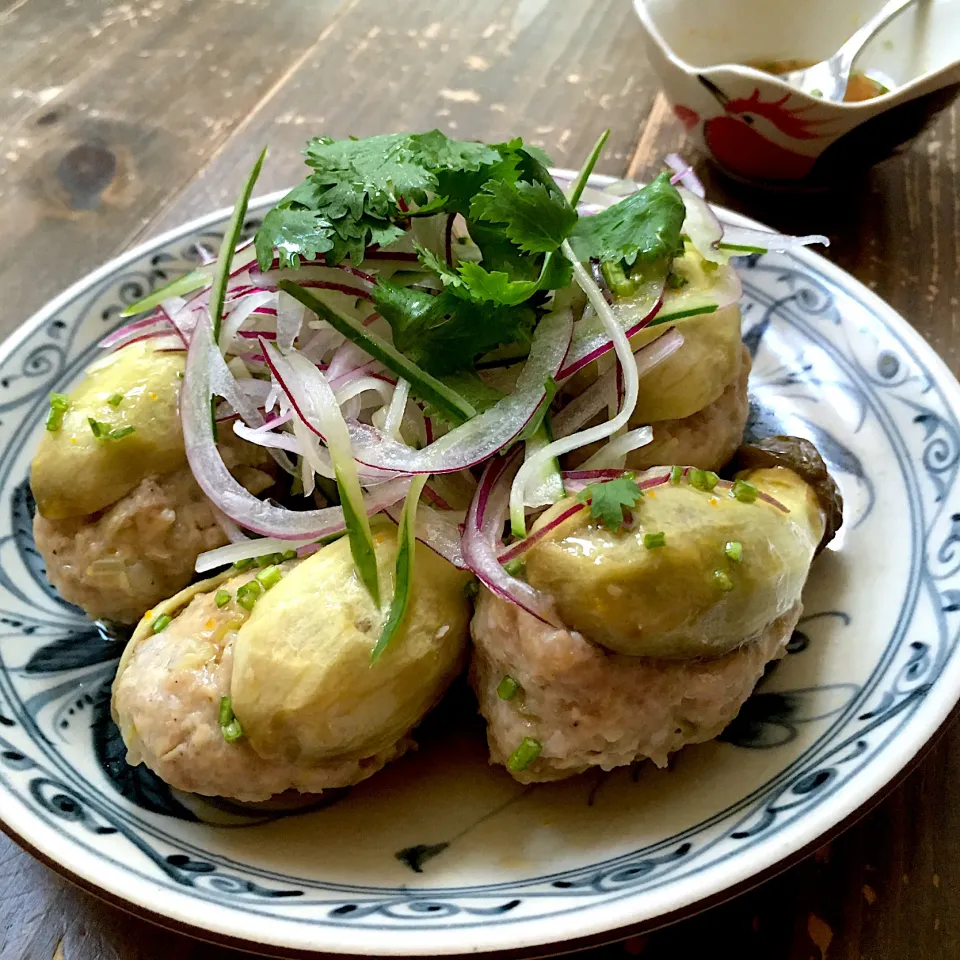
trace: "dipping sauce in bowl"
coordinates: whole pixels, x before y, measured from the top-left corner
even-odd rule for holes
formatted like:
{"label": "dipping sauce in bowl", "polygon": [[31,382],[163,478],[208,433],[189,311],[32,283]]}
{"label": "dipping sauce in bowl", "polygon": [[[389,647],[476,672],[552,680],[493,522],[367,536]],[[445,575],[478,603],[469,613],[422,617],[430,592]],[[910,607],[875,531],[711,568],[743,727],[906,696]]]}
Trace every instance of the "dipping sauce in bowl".
{"label": "dipping sauce in bowl", "polygon": [[[844,98],[844,102],[861,102],[869,100],[889,92],[889,88],[878,81],[869,77],[865,73],[856,71],[851,73]],[[786,59],[774,61],[758,60],[747,61],[746,65],[770,74],[779,75],[806,69],[814,65],[818,61],[801,59]]]}

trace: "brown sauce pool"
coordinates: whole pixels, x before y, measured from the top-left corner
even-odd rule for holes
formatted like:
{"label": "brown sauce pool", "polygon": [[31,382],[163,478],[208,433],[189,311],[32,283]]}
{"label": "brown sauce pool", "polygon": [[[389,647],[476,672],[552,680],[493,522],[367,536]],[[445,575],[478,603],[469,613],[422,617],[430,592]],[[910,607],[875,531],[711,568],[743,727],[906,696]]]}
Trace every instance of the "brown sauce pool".
{"label": "brown sauce pool", "polygon": [[[868,77],[863,72],[852,72],[844,98],[844,102],[860,102],[872,99],[888,92],[888,88],[879,82]],[[774,75],[780,75],[798,70],[807,69],[818,61],[799,59],[784,59],[775,61],[763,60],[748,61],[746,65]]]}

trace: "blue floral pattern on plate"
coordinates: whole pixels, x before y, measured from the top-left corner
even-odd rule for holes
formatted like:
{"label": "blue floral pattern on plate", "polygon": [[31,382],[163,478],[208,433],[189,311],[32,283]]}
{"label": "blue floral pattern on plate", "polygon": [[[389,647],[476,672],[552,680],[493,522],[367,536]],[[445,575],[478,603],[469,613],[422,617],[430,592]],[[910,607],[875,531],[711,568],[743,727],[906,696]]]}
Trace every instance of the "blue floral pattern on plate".
{"label": "blue floral pattern on plate", "polygon": [[516,948],[592,934],[679,910],[751,876],[809,843],[859,807],[918,751],[955,705],[960,677],[956,649],[960,618],[960,525],[958,387],[943,366],[901,319],[842,273],[811,254],[754,256],[739,261],[744,284],[744,338],[753,356],[750,433],[798,433],[814,439],[841,484],[847,505],[846,525],[837,543],[817,562],[805,595],[805,612],[785,659],[769,673],[719,741],[683,751],[669,772],[643,766],[542,787],[521,787],[486,763],[481,733],[465,690],[459,688],[421,732],[422,750],[359,787],[307,800],[253,806],[179,795],[143,767],[129,768],[109,710],[110,686],[123,639],[85,619],[51,590],[32,542],[28,469],[47,394],[77,379],[124,306],[197,261],[196,243],[216,247],[222,214],[188,225],[109,265],[53,303],[0,354],[0,477],[5,515],[0,518],[0,815],[8,827],[72,873],[131,903],[199,928],[276,947],[364,953],[430,953]]}

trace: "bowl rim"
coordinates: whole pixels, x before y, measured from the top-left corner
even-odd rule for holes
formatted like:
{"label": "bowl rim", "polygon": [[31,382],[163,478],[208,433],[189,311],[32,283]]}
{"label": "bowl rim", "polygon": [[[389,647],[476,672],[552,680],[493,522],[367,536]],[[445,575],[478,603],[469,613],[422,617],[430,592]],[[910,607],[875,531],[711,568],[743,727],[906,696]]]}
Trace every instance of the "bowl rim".
{"label": "bowl rim", "polygon": [[647,7],[647,0],[633,0],[634,9],[645,31],[671,63],[678,69],[691,76],[727,76],[734,75],[751,79],[802,99],[809,103],[836,110],[838,114],[874,114],[912,99],[924,93],[932,93],[949,85],[952,75],[956,73],[956,80],[960,83],[960,56],[939,69],[927,71],[905,84],[892,88],[885,93],[867,100],[853,102],[839,101],[829,101],[814,97],[787,83],[780,77],[747,65],[731,61],[702,66],[698,66],[680,57],[667,42]]}

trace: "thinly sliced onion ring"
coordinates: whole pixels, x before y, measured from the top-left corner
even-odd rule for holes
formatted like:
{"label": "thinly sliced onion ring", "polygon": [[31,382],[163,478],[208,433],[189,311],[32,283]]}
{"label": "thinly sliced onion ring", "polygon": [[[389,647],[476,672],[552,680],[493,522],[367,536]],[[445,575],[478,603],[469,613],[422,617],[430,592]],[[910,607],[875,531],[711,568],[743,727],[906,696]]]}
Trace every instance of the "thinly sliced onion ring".
{"label": "thinly sliced onion ring", "polygon": [[352,440],[356,459],[368,466],[403,474],[436,473],[452,473],[480,464],[516,439],[534,414],[545,396],[548,377],[554,377],[563,363],[572,331],[572,315],[569,310],[546,315],[538,324],[527,361],[518,379],[514,392],[483,413],[462,424],[420,451],[391,440],[369,427],[354,425]]}
{"label": "thinly sliced onion ring", "polygon": [[[222,359],[213,340],[209,319],[201,319],[187,355],[187,363],[181,398],[181,414],[187,458],[195,478],[211,501],[242,527],[257,533],[286,540],[316,539],[342,532],[345,528],[342,509],[338,507],[299,512],[259,500],[234,479],[226,467],[214,441],[209,399],[214,393],[209,363],[213,354]],[[403,498],[409,485],[409,481],[401,480],[378,485],[365,499],[368,513],[375,513]]]}
{"label": "thinly sliced onion ring", "polygon": [[704,185],[695,172],[692,166],[676,153],[671,153],[664,157],[665,163],[673,170],[675,175],[671,180],[675,185],[679,183],[694,195],[702,198],[706,196],[706,191]]}
{"label": "thinly sliced onion ring", "polygon": [[680,186],[679,192],[684,202],[686,213],[682,229],[698,252],[704,259],[713,263],[726,263],[729,258],[726,254],[718,250],[717,245],[724,236],[724,228],[708,203],[701,197]]}
{"label": "thinly sliced onion ring", "polygon": [[[791,236],[755,229],[725,224],[723,239],[723,244],[746,248],[745,253],[754,250],[761,252],[788,252],[803,247],[815,244],[830,245],[830,239],[823,235]],[[726,251],[731,254],[736,251]]]}
{"label": "thinly sliced onion ring", "polygon": [[645,426],[630,431],[611,440],[581,465],[584,470],[595,469],[601,469],[606,467],[615,468],[622,466],[622,460],[627,454],[652,442],[654,432],[650,426]]}
{"label": "thinly sliced onion ring", "polygon": [[510,480],[520,456],[515,454],[507,458],[496,458],[487,465],[467,515],[466,527],[462,539],[463,556],[468,567],[489,590],[503,599],[520,607],[547,624],[558,627],[562,626],[548,598],[528,584],[508,574],[498,558],[505,511],[508,505]]}
{"label": "thinly sliced onion ring", "polygon": [[312,539],[299,541],[283,540],[276,538],[259,538],[251,539],[245,537],[242,542],[236,542],[200,554],[195,564],[195,572],[204,573],[222,566],[265,555],[312,545],[317,541]]}

